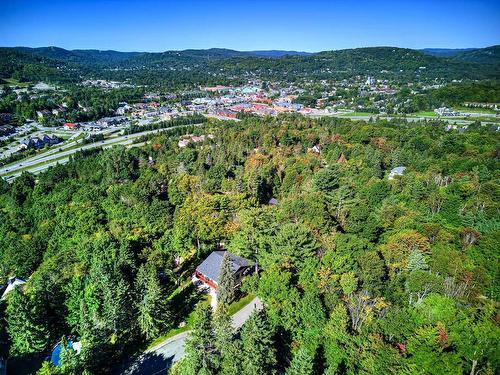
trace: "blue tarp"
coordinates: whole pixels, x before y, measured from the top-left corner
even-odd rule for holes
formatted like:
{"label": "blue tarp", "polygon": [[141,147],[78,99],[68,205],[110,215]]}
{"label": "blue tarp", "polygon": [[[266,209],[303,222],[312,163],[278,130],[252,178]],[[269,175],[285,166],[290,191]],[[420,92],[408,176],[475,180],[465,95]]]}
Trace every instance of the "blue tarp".
{"label": "blue tarp", "polygon": [[[51,362],[56,366],[58,366],[60,361],[61,343],[60,341],[54,348],[52,352],[51,358]],[[70,339],[68,342],[68,348],[73,348],[73,343]]]}

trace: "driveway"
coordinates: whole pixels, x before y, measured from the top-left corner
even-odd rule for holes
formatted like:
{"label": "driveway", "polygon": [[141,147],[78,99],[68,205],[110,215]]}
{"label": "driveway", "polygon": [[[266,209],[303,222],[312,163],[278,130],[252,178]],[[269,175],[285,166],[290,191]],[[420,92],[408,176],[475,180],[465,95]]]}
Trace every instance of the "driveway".
{"label": "driveway", "polygon": [[[126,369],[118,372],[119,374],[128,375],[146,375],[165,374],[166,370],[175,362],[181,359],[184,355],[184,345],[190,331],[179,334],[168,339],[145,352],[131,363],[126,366]],[[238,328],[242,326],[254,310],[261,310],[263,307],[262,303],[257,296],[248,304],[232,316],[233,327]]]}

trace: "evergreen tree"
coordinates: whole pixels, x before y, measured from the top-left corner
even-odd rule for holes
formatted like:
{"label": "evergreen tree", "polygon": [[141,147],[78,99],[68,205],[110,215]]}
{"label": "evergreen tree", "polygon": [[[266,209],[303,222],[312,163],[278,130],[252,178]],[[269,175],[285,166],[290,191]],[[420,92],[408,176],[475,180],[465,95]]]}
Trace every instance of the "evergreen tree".
{"label": "evergreen tree", "polygon": [[304,348],[300,348],[294,355],[289,367],[286,371],[286,375],[314,375],[314,360]]}
{"label": "evergreen tree", "polygon": [[137,305],[138,311],[138,324],[140,329],[147,339],[152,339],[168,327],[169,311],[166,304],[166,297],[163,292],[162,288],[157,277],[155,268],[142,266],[139,270],[137,277],[137,285],[139,300]]}
{"label": "evergreen tree", "polygon": [[221,266],[220,279],[218,286],[217,298],[218,302],[225,305],[229,305],[231,303],[235,296],[236,281],[235,276],[231,267],[231,259],[229,253],[225,252],[222,262]]}
{"label": "evergreen tree", "polygon": [[325,168],[316,173],[313,180],[313,183],[315,190],[327,193],[333,191],[339,187],[339,183],[336,169],[332,168]]}
{"label": "evergreen tree", "polygon": [[42,364],[41,368],[36,372],[36,375],[56,375],[60,374],[60,372],[58,368],[53,365],[50,361],[44,361]]}
{"label": "evergreen tree", "polygon": [[206,374],[216,374],[218,366],[219,360],[217,349],[215,346],[215,336],[212,321],[212,311],[210,306],[202,303],[196,307],[193,328],[185,345],[186,359],[183,363],[183,373],[191,375]]}
{"label": "evergreen tree", "polygon": [[75,374],[80,373],[79,369],[79,365],[78,356],[76,352],[73,348],[69,346],[68,340],[63,336],[60,342],[61,347],[60,356],[59,366],[58,367],[63,374]]}
{"label": "evergreen tree", "polygon": [[13,355],[24,355],[43,351],[47,344],[49,336],[47,329],[41,321],[39,306],[20,290],[17,288],[10,293],[6,314],[7,324],[7,329],[11,339],[12,344],[10,350]]}
{"label": "evergreen tree", "polygon": [[244,355],[242,343],[240,339],[234,339],[225,349],[222,357],[220,373],[222,375],[238,375],[242,374],[243,370],[243,355]]}
{"label": "evergreen tree", "polygon": [[241,334],[243,345],[243,351],[244,355],[243,364],[243,374],[248,375],[260,375],[268,374],[273,372],[273,368],[276,363],[276,356],[273,339],[273,334],[265,313],[263,311],[259,312],[254,311],[242,327]]}
{"label": "evergreen tree", "polygon": [[219,352],[224,356],[233,340],[234,334],[234,330],[231,324],[232,321],[230,316],[228,315],[226,307],[224,304],[219,304],[213,318],[213,323],[215,338],[215,344]]}

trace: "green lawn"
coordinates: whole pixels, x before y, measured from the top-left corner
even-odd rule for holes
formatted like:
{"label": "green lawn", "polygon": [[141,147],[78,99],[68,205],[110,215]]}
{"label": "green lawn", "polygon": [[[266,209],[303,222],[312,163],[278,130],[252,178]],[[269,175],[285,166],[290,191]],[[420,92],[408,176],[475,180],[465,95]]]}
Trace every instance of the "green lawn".
{"label": "green lawn", "polygon": [[228,309],[228,313],[229,315],[233,315],[239,311],[245,306],[252,301],[255,297],[255,295],[251,294],[249,294],[234,302],[229,305]]}
{"label": "green lawn", "polygon": [[498,112],[494,110],[487,108],[481,108],[463,107],[458,107],[454,109],[460,112],[471,113],[491,114],[495,114]]}
{"label": "green lawn", "polygon": [[418,112],[412,113],[411,116],[422,117],[437,117],[437,114],[433,111],[420,111]]}
{"label": "green lawn", "polygon": [[348,113],[343,113],[339,115],[342,116],[348,117],[355,116],[360,117],[363,116],[372,116],[374,117],[378,115],[379,114],[374,113],[364,112],[352,112]]}

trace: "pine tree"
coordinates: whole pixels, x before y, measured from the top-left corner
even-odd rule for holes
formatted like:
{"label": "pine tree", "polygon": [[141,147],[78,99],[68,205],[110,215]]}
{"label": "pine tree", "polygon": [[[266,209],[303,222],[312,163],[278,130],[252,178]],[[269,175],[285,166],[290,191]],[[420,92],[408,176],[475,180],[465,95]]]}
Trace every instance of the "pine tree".
{"label": "pine tree", "polygon": [[6,314],[7,324],[7,329],[11,339],[12,343],[10,350],[13,355],[21,355],[35,353],[43,351],[47,344],[49,335],[46,327],[42,324],[40,316],[40,310],[36,304],[26,295],[17,288],[10,293]]}
{"label": "pine tree", "polygon": [[228,315],[226,306],[223,304],[219,304],[213,318],[213,323],[215,338],[215,345],[220,353],[224,356],[228,350],[228,348],[233,340],[234,334],[234,330],[231,324],[231,317]]}
{"label": "pine tree", "polygon": [[137,278],[137,287],[139,296],[139,300],[137,305],[139,314],[138,319],[139,327],[148,340],[158,336],[158,334],[165,330],[168,325],[169,311],[166,305],[166,300],[161,286],[156,275],[156,270],[151,267],[140,267]]}
{"label": "pine tree", "polygon": [[236,339],[229,343],[229,344],[225,350],[226,350],[222,358],[220,373],[220,375],[241,375],[243,372],[243,348],[241,340]]}
{"label": "pine tree", "polygon": [[294,355],[289,367],[286,372],[286,375],[314,375],[314,361],[310,354],[303,348],[300,348]]}
{"label": "pine tree", "polygon": [[195,310],[195,315],[193,327],[185,346],[186,356],[185,360],[182,365],[182,373],[195,375],[202,374],[213,374],[217,373],[219,357],[215,344],[215,336],[212,324],[212,311],[210,306],[205,304],[199,304]]}
{"label": "pine tree", "polygon": [[243,361],[243,374],[253,375],[268,374],[272,372],[273,367],[276,363],[276,357],[272,335],[272,331],[264,311],[258,312],[254,311],[242,327],[241,334],[243,345],[244,358]]}
{"label": "pine tree", "polygon": [[236,281],[235,276],[231,268],[231,261],[229,253],[225,252],[222,262],[221,266],[220,279],[218,287],[218,291],[217,296],[218,302],[225,305],[229,305],[231,303],[235,296]]}

